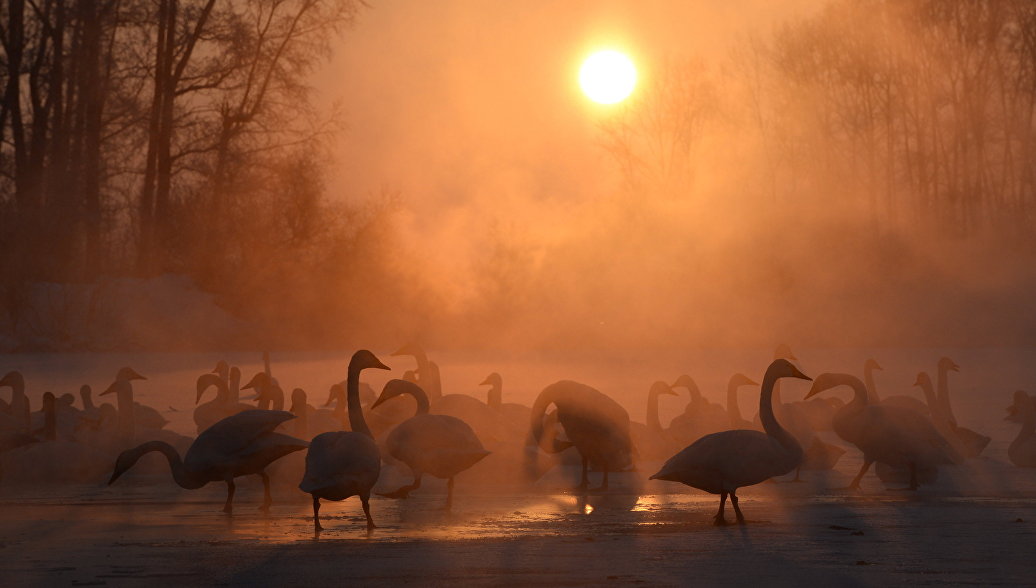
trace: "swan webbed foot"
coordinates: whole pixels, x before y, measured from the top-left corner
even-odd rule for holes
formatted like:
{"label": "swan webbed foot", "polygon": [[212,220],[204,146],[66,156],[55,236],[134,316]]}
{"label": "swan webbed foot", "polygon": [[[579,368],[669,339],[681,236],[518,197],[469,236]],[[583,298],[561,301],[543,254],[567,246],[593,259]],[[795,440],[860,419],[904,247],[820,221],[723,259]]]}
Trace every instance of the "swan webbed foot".
{"label": "swan webbed foot", "polygon": [[228,505],[226,505],[222,510],[222,512],[228,515],[232,515],[232,506]]}
{"label": "swan webbed foot", "polygon": [[320,525],[319,521],[315,521],[314,524],[314,532],[319,533],[325,529]]}
{"label": "swan webbed foot", "polygon": [[716,515],[714,518],[714,526],[724,526],[728,525],[728,523],[725,518],[720,515]]}

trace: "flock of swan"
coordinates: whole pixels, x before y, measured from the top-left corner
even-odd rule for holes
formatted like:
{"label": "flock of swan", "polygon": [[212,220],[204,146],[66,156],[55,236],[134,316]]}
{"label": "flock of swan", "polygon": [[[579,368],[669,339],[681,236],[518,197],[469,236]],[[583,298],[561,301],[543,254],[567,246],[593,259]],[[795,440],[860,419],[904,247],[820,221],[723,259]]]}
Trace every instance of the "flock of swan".
{"label": "flock of swan", "polygon": [[[375,527],[369,501],[386,465],[412,474],[412,481],[381,495],[402,500],[420,488],[425,474],[447,481],[446,510],[452,507],[455,477],[471,468],[484,468],[496,476],[537,478],[544,473],[535,458],[554,455],[554,463],[581,467],[578,492],[590,491],[590,471],[600,472],[600,489],[608,488],[610,474],[629,471],[638,461],[663,463],[649,479],[676,482],[720,496],[714,524],[726,525],[725,508],[728,497],[738,523],[744,524],[737,490],[801,470],[832,469],[846,449],[823,441],[819,432],[830,431],[862,453],[862,466],[847,488],[856,489],[873,464],[882,481],[901,481],[909,491],[936,479],[940,467],[980,455],[991,438],[959,425],[949,399],[947,374],[960,368],[947,357],[938,362],[935,385],[924,371],[915,379],[927,402],[908,396],[879,396],[874,385],[875,359],[865,361],[861,378],[847,373],[819,373],[813,379],[802,372],[788,346],[779,345],[759,384],[741,372],[730,377],[724,406],[705,400],[691,376],[653,383],[648,392],[645,424],[632,422],[626,409],[609,396],[585,384],[565,379],[544,387],[531,407],[502,401],[502,376],[492,372],[481,384],[489,387],[486,403],[465,394],[443,394],[437,365],[415,344],[393,353],[413,357],[418,368],[386,383],[379,395],[360,380],[363,370],[390,370],[372,351],[358,350],[349,361],[346,380],[332,385],[324,408],[310,406],[305,390],[294,388],[286,411],[284,392],[268,365],[243,385],[241,370],[222,361],[196,380],[194,417],[196,439],[163,429],[167,422],[158,411],[134,401],[133,384],[146,378],[129,367],[122,368],[101,396],[114,395],[115,404],[94,405],[90,386],[80,388],[81,408],[75,408],[75,396],[44,393],[40,410],[31,410],[22,374],[13,370],[0,379],[0,388],[11,388],[10,402],[0,400],[0,465],[28,481],[51,482],[91,480],[101,470],[112,485],[148,453],[161,453],[179,487],[196,490],[213,481],[227,484],[224,512],[232,514],[236,477],[256,475],[264,482],[263,510],[272,506],[270,475],[302,477],[297,487],[312,498],[314,530],[320,531],[320,500],[341,501],[357,495],[365,513],[368,532]],[[1036,407],[1027,392],[1015,392],[1006,417],[1021,426],[1007,453],[1011,462],[1018,467],[1036,467]],[[685,389],[691,398],[683,412],[664,427],[658,415],[661,396],[678,396],[677,388]],[[803,401],[784,402],[779,383],[786,378],[813,382]],[[757,419],[744,419],[738,396],[744,388],[760,386]],[[305,458],[294,471],[281,459],[304,450]],[[852,391],[848,404],[828,394],[839,387]],[[251,401],[242,398],[242,390],[255,390]]]}

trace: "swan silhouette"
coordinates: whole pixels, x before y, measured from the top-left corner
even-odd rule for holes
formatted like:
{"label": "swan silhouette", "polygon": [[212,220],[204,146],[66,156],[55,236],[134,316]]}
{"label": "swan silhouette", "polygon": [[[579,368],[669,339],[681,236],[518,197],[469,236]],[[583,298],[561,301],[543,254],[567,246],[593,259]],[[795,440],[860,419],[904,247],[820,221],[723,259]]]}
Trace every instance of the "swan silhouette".
{"label": "swan silhouette", "polygon": [[181,487],[187,489],[198,489],[210,482],[226,482],[228,492],[223,512],[231,514],[235,487],[234,478],[247,475],[257,475],[262,479],[264,487],[264,499],[261,509],[267,512],[272,502],[269,477],[264,470],[274,461],[293,452],[305,449],[309,444],[305,441],[273,431],[282,423],[295,417],[290,412],[253,409],[229,416],[203,431],[191,445],[182,460],[174,447],[164,441],[150,441],[123,452],[117,458],[114,471],[108,483],[112,484],[144,455],[151,452],[160,452],[167,458],[174,481]]}
{"label": "swan silhouette", "polygon": [[390,399],[404,394],[413,396],[417,403],[417,414],[397,425],[387,436],[385,444],[391,456],[410,467],[414,475],[413,483],[381,495],[392,498],[406,498],[411,491],[420,488],[422,478],[425,473],[447,480],[447,511],[452,507],[454,477],[489,455],[471,427],[460,419],[447,415],[429,414],[429,401],[427,395],[417,384],[399,379],[393,379],[386,383],[373,408]]}
{"label": "swan silhouette", "polygon": [[720,496],[720,507],[713,520],[716,525],[725,525],[724,509],[728,494],[739,524],[745,523],[736,494],[738,488],[756,484],[776,476],[784,475],[799,466],[803,458],[803,450],[795,438],[778,423],[773,413],[772,396],[775,382],[780,378],[789,377],[810,380],[786,359],[776,359],[768,366],[763,379],[759,412],[765,433],[753,430],[740,429],[717,432],[701,438],[672,457],[650,478],[678,482]]}
{"label": "swan silhouette", "polygon": [[1012,442],[1008,449],[1008,455],[1010,460],[1015,466],[1032,468],[1036,466],[1036,437],[1033,436],[1036,429],[1036,407],[1034,407],[1032,398],[1024,391],[1019,390],[1014,393],[1013,404],[1007,408],[1009,415],[1005,420],[1020,420],[1022,426],[1017,436]]}
{"label": "swan silhouette", "polygon": [[306,456],[306,469],[299,488],[312,496],[315,531],[323,530],[319,520],[320,499],[340,501],[353,496],[359,496],[367,521],[368,532],[376,528],[370,513],[369,500],[370,494],[380,475],[380,451],[364,418],[359,397],[359,377],[363,369],[389,369],[370,351],[360,350],[355,352],[349,362],[346,389],[349,420],[352,432],[325,432],[313,438]]}
{"label": "swan silhouette", "polygon": [[[574,445],[581,457],[582,469],[581,480],[576,490],[586,490],[588,486],[588,468],[591,463],[604,471],[600,489],[607,489],[609,473],[623,470],[632,464],[633,448],[630,433],[630,420],[627,411],[611,398],[591,387],[574,381],[563,380],[547,386],[539,395],[533,405],[531,420],[531,438],[549,453],[558,453]],[[554,440],[550,446],[544,447],[545,418],[547,409],[552,403],[557,407],[557,419],[563,428],[568,441]]]}
{"label": "swan silhouette", "polygon": [[910,489],[915,491],[919,487],[918,470],[959,461],[959,456],[927,418],[910,409],[897,406],[868,405],[866,385],[858,378],[849,374],[825,373],[817,376],[806,398],[843,384],[853,389],[853,399],[836,414],[834,421],[834,431],[843,439],[859,448],[864,453],[864,462],[859,472],[847,488],[858,489],[860,481],[872,464],[876,462],[895,467],[907,467],[910,471]]}

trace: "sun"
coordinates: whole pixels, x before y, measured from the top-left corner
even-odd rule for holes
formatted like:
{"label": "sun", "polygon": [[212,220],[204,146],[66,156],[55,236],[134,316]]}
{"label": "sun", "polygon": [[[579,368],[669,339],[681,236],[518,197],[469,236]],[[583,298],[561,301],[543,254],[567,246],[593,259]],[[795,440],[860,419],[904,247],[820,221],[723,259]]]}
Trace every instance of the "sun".
{"label": "sun", "polygon": [[616,104],[629,96],[635,87],[637,79],[637,72],[632,60],[626,55],[616,50],[601,50],[592,54],[584,61],[579,74],[580,85],[586,96],[595,102],[602,104]]}

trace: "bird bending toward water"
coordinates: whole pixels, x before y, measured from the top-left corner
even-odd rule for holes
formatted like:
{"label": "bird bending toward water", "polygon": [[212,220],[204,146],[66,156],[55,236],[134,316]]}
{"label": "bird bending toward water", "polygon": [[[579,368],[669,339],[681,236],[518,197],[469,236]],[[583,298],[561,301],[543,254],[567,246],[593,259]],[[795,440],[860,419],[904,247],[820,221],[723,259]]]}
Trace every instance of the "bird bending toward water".
{"label": "bird bending toward water", "polygon": [[156,451],[162,453],[167,459],[175,482],[184,489],[198,489],[210,482],[226,481],[228,492],[223,512],[231,514],[235,489],[234,478],[247,475],[258,475],[264,483],[264,501],[260,509],[267,510],[272,503],[269,478],[264,469],[274,461],[293,452],[305,449],[309,443],[274,431],[280,424],[295,417],[291,413],[283,411],[249,410],[225,418],[203,431],[191,445],[182,460],[176,450],[170,444],[160,441],[150,441],[121,453],[117,459],[114,471],[108,483],[112,484],[145,454]]}

